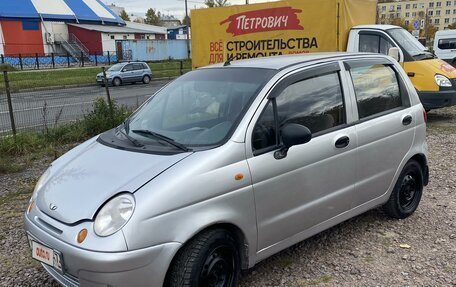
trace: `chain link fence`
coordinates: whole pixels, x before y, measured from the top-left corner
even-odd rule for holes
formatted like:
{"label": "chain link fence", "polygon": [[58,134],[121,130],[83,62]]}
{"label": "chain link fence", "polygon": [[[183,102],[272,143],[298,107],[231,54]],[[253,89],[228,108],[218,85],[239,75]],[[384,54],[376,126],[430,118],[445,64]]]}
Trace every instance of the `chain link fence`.
{"label": "chain link fence", "polygon": [[[113,101],[119,106],[125,106],[132,110],[136,108],[171,79],[190,70],[189,63],[174,62],[169,64],[157,63],[155,69],[153,64],[149,64],[152,68],[153,78],[150,84],[135,83],[127,84],[117,87],[103,87],[95,83],[96,75],[101,72],[103,68],[79,69],[67,69],[59,71],[0,72],[0,136],[7,136],[22,132],[37,131],[43,131],[69,123],[78,121],[93,110],[94,99],[103,98],[109,102],[108,98]],[[82,79],[87,80],[88,83],[81,82],[77,84],[70,84]]]}

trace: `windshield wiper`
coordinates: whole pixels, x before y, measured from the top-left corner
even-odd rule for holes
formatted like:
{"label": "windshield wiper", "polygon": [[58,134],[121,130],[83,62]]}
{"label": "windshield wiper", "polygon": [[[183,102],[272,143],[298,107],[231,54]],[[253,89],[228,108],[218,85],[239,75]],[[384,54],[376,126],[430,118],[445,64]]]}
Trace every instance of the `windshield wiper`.
{"label": "windshield wiper", "polygon": [[125,131],[125,133],[122,129],[118,129],[118,133],[119,132],[127,138],[134,146],[139,147],[144,147],[144,145],[139,142],[139,141],[128,135],[128,120],[126,120],[125,122],[124,120],[124,125],[123,127]]}
{"label": "windshield wiper", "polygon": [[155,132],[148,130],[132,130],[132,132],[141,134],[150,135],[166,142],[171,145],[180,149],[187,152],[192,150],[182,144],[177,142],[170,138]]}

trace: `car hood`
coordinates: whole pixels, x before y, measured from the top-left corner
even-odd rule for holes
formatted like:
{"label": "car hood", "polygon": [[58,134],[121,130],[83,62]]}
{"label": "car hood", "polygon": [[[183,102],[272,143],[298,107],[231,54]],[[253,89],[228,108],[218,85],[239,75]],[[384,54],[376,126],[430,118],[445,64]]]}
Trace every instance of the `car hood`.
{"label": "car hood", "polygon": [[443,75],[450,79],[452,79],[456,78],[456,69],[452,66],[446,62],[440,59],[434,59],[430,60],[421,61],[426,67],[427,69],[432,70],[433,70],[434,73]]}
{"label": "car hood", "polygon": [[183,153],[172,155],[161,155],[133,152],[112,148],[99,143],[92,139],[69,152],[53,163],[49,170],[48,176],[44,181],[38,192],[36,203],[40,210],[57,220],[67,224],[73,224],[79,221],[93,219],[99,208],[110,198],[121,192],[134,192],[164,171],[190,155],[192,153]]}

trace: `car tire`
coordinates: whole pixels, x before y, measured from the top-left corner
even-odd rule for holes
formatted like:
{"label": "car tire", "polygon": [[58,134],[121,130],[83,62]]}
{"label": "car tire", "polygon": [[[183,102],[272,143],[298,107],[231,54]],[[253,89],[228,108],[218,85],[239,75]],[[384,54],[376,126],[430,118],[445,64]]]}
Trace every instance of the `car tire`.
{"label": "car tire", "polygon": [[209,286],[232,287],[237,286],[237,281],[240,270],[240,259],[239,254],[235,240],[227,231],[220,229],[215,229],[204,232],[197,236],[184,246],[177,254],[171,266],[169,276],[169,287],[204,287]]}
{"label": "car tire", "polygon": [[424,186],[424,181],[422,166],[416,161],[411,159],[404,167],[396,183],[388,202],[383,207],[385,213],[390,217],[398,219],[403,219],[413,214],[417,208],[421,199]]}
{"label": "car tire", "polygon": [[150,77],[151,76],[145,75],[142,80],[143,83],[145,84],[149,84],[151,79]]}
{"label": "car tire", "polygon": [[122,82],[120,78],[114,78],[112,81],[112,85],[115,86],[119,86],[123,83]]}

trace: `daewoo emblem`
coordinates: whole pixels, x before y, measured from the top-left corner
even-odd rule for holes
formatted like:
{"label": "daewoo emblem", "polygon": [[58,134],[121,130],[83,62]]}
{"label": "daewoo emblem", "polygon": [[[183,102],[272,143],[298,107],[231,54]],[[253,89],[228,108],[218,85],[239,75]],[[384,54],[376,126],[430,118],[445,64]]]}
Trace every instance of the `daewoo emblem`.
{"label": "daewoo emblem", "polygon": [[50,210],[55,211],[57,208],[58,207],[54,204],[52,202],[49,206]]}

